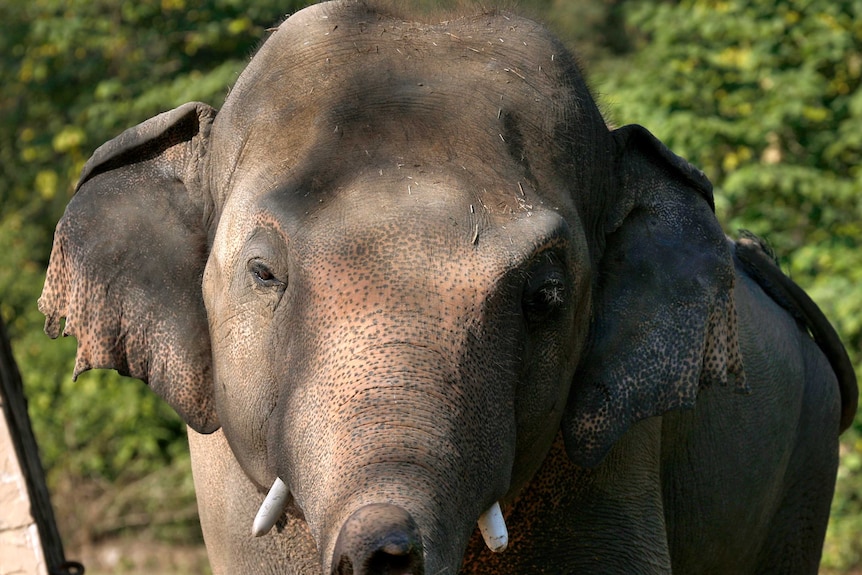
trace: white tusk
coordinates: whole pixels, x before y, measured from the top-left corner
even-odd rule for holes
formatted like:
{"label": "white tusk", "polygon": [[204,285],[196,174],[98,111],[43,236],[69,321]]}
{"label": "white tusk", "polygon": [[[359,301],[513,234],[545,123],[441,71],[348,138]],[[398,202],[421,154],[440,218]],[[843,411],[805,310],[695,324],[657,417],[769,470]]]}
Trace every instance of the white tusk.
{"label": "white tusk", "polygon": [[289,489],[283,481],[277,477],[262,504],[254,519],[252,530],[252,534],[256,537],[262,536],[270,531],[284,511],[289,493]]}
{"label": "white tusk", "polygon": [[508,543],[508,534],[506,525],[498,502],[496,502],[478,518],[478,525],[481,533],[486,544],[492,552],[502,552],[506,550]]}

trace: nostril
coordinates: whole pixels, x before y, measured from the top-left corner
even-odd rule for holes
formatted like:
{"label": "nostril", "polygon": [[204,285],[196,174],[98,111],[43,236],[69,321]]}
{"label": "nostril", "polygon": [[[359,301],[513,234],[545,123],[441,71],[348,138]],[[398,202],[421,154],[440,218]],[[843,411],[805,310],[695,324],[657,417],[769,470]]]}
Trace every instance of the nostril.
{"label": "nostril", "polygon": [[382,550],[373,553],[366,563],[355,569],[350,557],[343,555],[333,571],[333,575],[358,575],[363,574],[372,575],[424,575],[421,558],[418,553],[393,554]]}
{"label": "nostril", "polygon": [[418,572],[416,562],[416,555],[409,553],[400,553],[394,554],[385,550],[381,550],[374,553],[368,562],[367,567],[368,573],[383,575],[416,575]]}
{"label": "nostril", "polygon": [[333,558],[332,575],[424,575],[424,561],[421,536],[415,521],[408,512],[397,506],[386,504],[375,504],[362,507],[353,513],[343,525],[337,538]]}
{"label": "nostril", "polygon": [[378,550],[373,552],[370,561],[378,561],[382,562],[388,560],[393,562],[398,558],[408,558],[421,553],[421,548],[418,542],[418,533],[410,531],[406,532],[396,531],[384,539]]}

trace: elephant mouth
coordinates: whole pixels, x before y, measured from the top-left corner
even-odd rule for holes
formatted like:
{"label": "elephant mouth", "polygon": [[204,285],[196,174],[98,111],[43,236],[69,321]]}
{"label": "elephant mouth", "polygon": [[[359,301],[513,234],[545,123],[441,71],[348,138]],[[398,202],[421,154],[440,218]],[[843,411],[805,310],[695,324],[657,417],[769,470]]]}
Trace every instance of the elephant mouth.
{"label": "elephant mouth", "polygon": [[[409,513],[401,508],[390,504],[370,504],[362,507],[351,515],[341,529],[333,558],[333,575],[364,572],[373,573],[421,573],[422,569],[417,569],[417,565],[421,566],[421,535],[415,521]],[[289,489],[282,479],[276,478],[255,517],[251,531],[255,537],[263,536],[270,531],[284,511],[289,501]],[[499,502],[494,502],[478,519],[478,526],[486,544],[492,552],[504,552],[508,545],[508,532]],[[357,551],[355,541],[364,542]],[[357,571],[356,563],[366,566]],[[378,565],[370,571],[365,568],[371,565]]]}

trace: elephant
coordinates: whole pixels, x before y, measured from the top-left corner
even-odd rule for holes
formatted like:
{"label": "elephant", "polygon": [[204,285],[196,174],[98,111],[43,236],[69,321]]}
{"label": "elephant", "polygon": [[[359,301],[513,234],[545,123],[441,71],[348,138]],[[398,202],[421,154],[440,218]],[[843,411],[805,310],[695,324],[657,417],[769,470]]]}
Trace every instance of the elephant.
{"label": "elephant", "polygon": [[608,127],[570,51],[539,23],[501,10],[458,15],[442,22],[367,1],[335,0],[299,10],[274,29],[238,78],[218,111],[201,102],[186,103],[129,129],[95,150],[57,227],[39,308],[46,316],[46,333],[78,338],[75,377],[89,369],[111,369],[148,383],[186,421],[202,529],[214,573],[360,574],[607,573],[816,573],[837,471],[839,433],[851,425],[858,389],[845,349],[819,308],[779,269],[758,239],[729,240],[716,219],[712,187],[706,176],[640,126]]}

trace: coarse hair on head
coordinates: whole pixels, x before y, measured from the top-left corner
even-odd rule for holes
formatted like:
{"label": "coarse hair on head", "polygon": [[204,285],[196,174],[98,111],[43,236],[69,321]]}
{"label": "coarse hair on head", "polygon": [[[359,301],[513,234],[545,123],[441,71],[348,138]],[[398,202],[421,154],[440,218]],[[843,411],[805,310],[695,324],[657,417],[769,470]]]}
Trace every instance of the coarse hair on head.
{"label": "coarse hair on head", "polygon": [[355,0],[357,4],[365,5],[369,11],[398,20],[407,21],[415,21],[425,24],[436,24],[472,16],[505,13],[514,13],[541,22],[542,20],[537,10],[521,6],[515,0]]}

